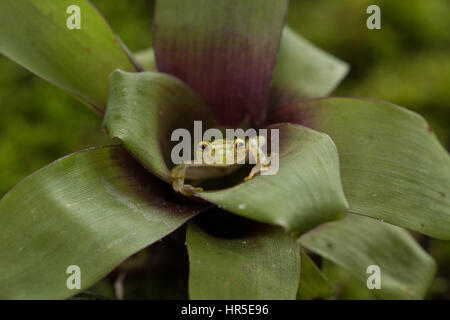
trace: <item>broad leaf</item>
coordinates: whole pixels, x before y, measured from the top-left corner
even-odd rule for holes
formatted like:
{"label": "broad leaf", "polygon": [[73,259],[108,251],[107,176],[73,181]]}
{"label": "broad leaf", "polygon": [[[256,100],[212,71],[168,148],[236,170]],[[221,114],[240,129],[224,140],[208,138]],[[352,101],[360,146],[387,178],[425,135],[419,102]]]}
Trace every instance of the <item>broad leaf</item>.
{"label": "broad leaf", "polygon": [[327,98],[300,102],[277,110],[270,121],[277,122],[284,121],[298,123],[330,135],[338,149],[340,159],[342,180],[346,197],[349,199],[351,212],[378,218],[390,223],[424,233],[437,238],[450,239],[450,157],[438,141],[429,125],[419,115],[395,105],[378,101],[349,98]]}
{"label": "broad leaf", "polygon": [[111,137],[119,138],[130,152],[146,167],[164,180],[171,181],[168,165],[172,165],[171,158],[171,152],[175,142],[171,141],[172,133],[177,129],[186,129],[193,135],[194,120],[203,120],[202,126],[205,130],[214,123],[209,110],[195,93],[179,80],[166,74],[149,72],[135,73],[117,71],[112,74],[110,81],[110,94],[107,111],[104,118],[104,125],[108,130]]}
{"label": "broad leaf", "polygon": [[218,205],[224,209],[245,217],[258,221],[278,225],[295,234],[299,234],[315,227],[324,222],[339,219],[346,213],[347,203],[341,185],[338,156],[335,146],[328,136],[301,126],[289,124],[273,125],[267,129],[279,129],[279,171],[273,175],[260,175],[247,182],[243,182],[233,187],[220,190],[200,192],[195,194]]}
{"label": "broad leaf", "polygon": [[270,95],[271,108],[274,109],[295,101],[306,98],[314,98],[328,96],[345,76],[349,69],[348,64],[334,57],[328,53],[318,48],[291,29],[286,26],[283,31],[283,36],[281,42],[280,50],[272,81],[272,85]]}
{"label": "broad leaf", "polygon": [[201,210],[201,206],[182,202],[169,187],[142,168],[121,146],[107,146],[79,152],[58,160],[27,178],[5,195],[0,201],[0,253],[0,299],[60,299],[75,295],[79,290],[69,290],[65,284],[70,275],[65,272],[70,265],[80,266],[81,274],[81,290],[86,289],[104,276],[128,256],[169,234]]}
{"label": "broad leaf", "polygon": [[[22,0],[18,1],[10,0],[2,0],[0,4],[0,52],[14,61],[55,85],[84,100],[98,112],[102,113],[106,105],[108,93],[108,75],[117,68],[130,71],[135,69],[118,39],[104,20],[90,3],[85,0]],[[71,11],[74,5],[80,8],[80,29],[69,29],[66,22],[74,22],[72,17],[76,11]]]}
{"label": "broad leaf", "polygon": [[153,48],[149,48],[135,53],[134,56],[136,61],[147,71],[157,71],[155,57]]}
{"label": "broad leaf", "polygon": [[433,259],[419,246],[411,235],[405,230],[370,218],[349,214],[342,220],[325,224],[303,235],[300,239],[301,245],[331,261],[350,272],[363,286],[374,271],[368,271],[368,267],[374,265],[380,267],[381,283],[381,289],[373,289],[374,294],[381,298],[392,299],[422,299],[433,278],[436,267]]}
{"label": "broad leaf", "polygon": [[266,116],[268,93],[279,47],[280,39],[288,4],[288,0],[245,0],[214,0],[161,0],[156,2],[154,29],[154,46],[158,70],[171,74],[183,80],[197,92],[210,105],[221,124],[234,127],[242,125],[248,121],[253,125],[262,124]]}
{"label": "broad leaf", "polygon": [[270,96],[271,106],[273,109],[304,98],[313,98],[326,96],[331,93],[334,89],[346,75],[349,69],[348,63],[343,62],[317,47],[286,26],[283,31],[283,35],[274,75],[272,80],[272,84]]}
{"label": "broad leaf", "polygon": [[[353,276],[352,272],[337,265],[329,260],[322,259],[321,268],[323,274],[333,286],[335,293],[332,299],[341,300],[379,300],[380,296],[375,295],[379,290],[368,290],[367,283]],[[368,278],[371,274],[367,274]]]}
{"label": "broad leaf", "polygon": [[294,240],[282,231],[274,227],[260,225],[246,236],[235,239],[224,239],[215,237],[208,234],[191,222],[188,226],[187,242],[190,264],[189,291],[191,299],[250,299],[254,300],[295,299],[297,290],[300,268],[300,257],[298,246]]}
{"label": "broad leaf", "polygon": [[307,300],[321,298],[328,298],[334,294],[334,289],[318,267],[317,267],[312,259],[301,249],[301,269],[299,285],[297,299],[302,300]]}
{"label": "broad leaf", "polygon": [[[310,98],[326,96],[332,92],[349,71],[349,65],[320,49],[287,26],[285,26],[282,35],[281,43],[272,80],[272,85],[270,91],[270,104],[272,108],[277,108],[302,98]],[[150,48],[134,54],[136,59],[147,71],[156,71],[156,65],[153,48]]]}

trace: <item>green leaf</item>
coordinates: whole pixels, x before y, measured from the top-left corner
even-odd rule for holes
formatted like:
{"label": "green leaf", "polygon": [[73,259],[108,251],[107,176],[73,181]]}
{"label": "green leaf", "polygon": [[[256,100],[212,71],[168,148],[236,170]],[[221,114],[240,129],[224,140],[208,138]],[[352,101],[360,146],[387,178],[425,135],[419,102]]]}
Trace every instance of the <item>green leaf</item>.
{"label": "green leaf", "polygon": [[76,295],[68,299],[71,300],[115,300],[117,299],[113,283],[107,276],[90,287]]}
{"label": "green leaf", "polygon": [[396,225],[418,231],[437,238],[450,239],[450,157],[438,141],[426,121],[417,114],[392,104],[365,99],[343,98],[327,98],[300,102],[277,110],[271,120],[275,123],[286,121],[298,123],[330,135],[338,149],[340,159],[342,180],[346,197],[349,199],[351,212],[374,217]]}
{"label": "green leaf", "polygon": [[197,92],[211,108],[220,123],[232,127],[239,127],[248,122],[253,126],[262,125],[267,114],[267,103],[270,85],[278,51],[280,40],[288,5],[288,0],[213,0],[158,0],[155,7],[154,36],[154,48],[158,70],[175,76],[185,82]]}
{"label": "green leaf", "polygon": [[297,243],[292,238],[277,228],[268,226],[259,226],[251,231],[244,237],[233,239],[221,239],[208,234],[192,223],[188,223],[187,242],[190,264],[189,289],[191,299],[250,299],[254,300],[295,299],[297,290],[300,268],[300,256]]}
{"label": "green leaf", "polygon": [[[104,276],[127,257],[172,232],[202,209],[199,205],[184,202],[174,195],[170,187],[153,176],[142,167],[120,146],[108,146],[82,151],[60,159],[27,178],[15,187],[0,200],[0,271],[0,299],[59,299],[69,297],[89,287]],[[78,265],[81,271],[81,290],[69,290],[65,285],[69,276],[66,272],[69,265]]]}
{"label": "green leaf", "polygon": [[342,220],[325,224],[303,235],[300,239],[301,245],[331,261],[350,272],[364,286],[372,273],[367,274],[367,268],[372,265],[379,266],[381,273],[381,289],[373,289],[373,293],[380,298],[391,299],[422,299],[434,276],[436,266],[432,257],[427,254],[416,242],[412,236],[405,230],[370,218],[349,214]]}
{"label": "green leaf", "polygon": [[[82,0],[22,0],[18,1],[6,0],[0,2],[0,52],[37,75],[57,86],[84,100],[98,112],[102,113],[106,105],[108,93],[108,75],[117,68],[131,71],[135,69],[120,41],[97,11],[88,1]],[[81,29],[69,29],[65,23],[73,13],[66,12],[70,5],[77,5],[80,9]]]}
{"label": "green leaf", "polygon": [[[128,300],[188,300],[188,285],[189,265],[186,247],[186,227],[182,226],[162,240],[139,252],[138,254],[127,260],[116,269],[125,275],[123,286],[123,299]],[[136,260],[132,261],[135,256]]]}
{"label": "green leaf", "polygon": [[251,180],[226,189],[195,193],[200,197],[216,204],[228,211],[257,221],[279,225],[294,234],[299,234],[315,227],[324,222],[339,219],[346,213],[347,203],[342,189],[339,171],[338,155],[335,146],[330,138],[326,135],[297,125],[286,124],[272,126],[267,129],[279,129],[279,171],[274,175],[260,175]]}
{"label": "green leaf", "polygon": [[315,264],[311,258],[301,249],[301,269],[299,285],[297,299],[302,300],[309,300],[317,298],[328,298],[334,294],[334,289],[318,267]]}
{"label": "green leaf", "polygon": [[273,76],[270,97],[272,108],[276,108],[301,99],[308,98],[322,97],[330,94],[346,75],[349,69],[348,63],[343,62],[322,50],[317,47],[286,26],[283,31],[283,35],[275,71]]}
{"label": "green leaf", "polygon": [[203,120],[202,126],[206,129],[215,123],[209,110],[195,93],[179,80],[166,74],[150,72],[134,73],[116,71],[110,77],[110,94],[108,105],[103,124],[108,130],[111,137],[119,138],[125,146],[144,166],[163,179],[167,181],[171,180],[168,164],[171,165],[171,150],[176,143],[171,141],[171,135],[175,129],[186,129],[193,133],[194,120]]}
{"label": "green leaf", "polygon": [[150,71],[157,71],[155,57],[153,48],[149,48],[135,53],[134,56],[137,61],[145,70]]}
{"label": "green leaf", "polygon": [[[341,300],[378,300],[380,297],[376,295],[377,290],[368,290],[366,282],[356,278],[352,274],[352,273],[330,261],[331,260],[322,259],[322,263],[321,267],[323,275],[327,278],[332,285],[335,290],[335,294],[332,299]],[[367,274],[367,278],[371,275]]]}

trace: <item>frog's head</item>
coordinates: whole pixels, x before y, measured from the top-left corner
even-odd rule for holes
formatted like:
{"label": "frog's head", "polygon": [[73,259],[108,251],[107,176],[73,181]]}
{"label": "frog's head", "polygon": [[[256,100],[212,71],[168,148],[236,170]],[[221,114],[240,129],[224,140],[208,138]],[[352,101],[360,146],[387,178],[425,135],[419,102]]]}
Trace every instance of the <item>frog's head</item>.
{"label": "frog's head", "polygon": [[198,159],[203,159],[203,163],[209,164],[226,165],[230,165],[240,163],[245,163],[247,152],[246,144],[244,140],[238,138],[233,140],[219,139],[212,141],[202,141],[198,143],[197,148],[196,154]]}

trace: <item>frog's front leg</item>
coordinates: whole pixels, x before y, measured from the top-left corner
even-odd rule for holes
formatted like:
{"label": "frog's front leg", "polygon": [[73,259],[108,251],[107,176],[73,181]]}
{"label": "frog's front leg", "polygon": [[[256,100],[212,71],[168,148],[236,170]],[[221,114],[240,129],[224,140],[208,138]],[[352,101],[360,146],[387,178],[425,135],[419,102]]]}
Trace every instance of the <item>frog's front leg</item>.
{"label": "frog's front leg", "polygon": [[203,191],[203,189],[199,187],[195,187],[191,185],[187,184],[185,184],[186,172],[190,165],[188,164],[181,164],[172,168],[171,172],[172,182],[172,186],[175,191],[187,196],[191,196],[194,191],[199,191],[199,192]]}
{"label": "frog's front leg", "polygon": [[262,172],[266,171],[270,169],[270,156],[267,156],[261,148],[265,143],[265,138],[262,136],[256,136],[249,139],[249,151],[251,155],[256,162],[256,165],[252,169],[250,173],[244,180],[247,181],[251,180],[256,175]]}

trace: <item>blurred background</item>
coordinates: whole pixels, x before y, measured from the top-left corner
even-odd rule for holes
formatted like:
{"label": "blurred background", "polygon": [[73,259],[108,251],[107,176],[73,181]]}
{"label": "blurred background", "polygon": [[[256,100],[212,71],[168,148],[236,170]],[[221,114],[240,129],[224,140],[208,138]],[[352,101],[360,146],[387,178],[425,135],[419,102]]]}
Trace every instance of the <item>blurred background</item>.
{"label": "blurred background", "polygon": [[[332,95],[369,97],[389,101],[415,111],[425,117],[444,146],[450,150],[450,0],[387,0],[383,1],[367,0],[290,0],[290,7],[286,23],[318,46],[350,64],[352,71]],[[88,147],[111,142],[100,129],[101,119],[82,104],[64,92],[38,78],[14,63],[0,55],[0,197],[22,179],[37,169],[62,156]],[[152,27],[153,1],[145,0],[124,1],[90,0],[109,21],[114,30],[130,49],[135,52],[152,46]],[[450,299],[450,242],[434,240],[422,236],[419,241],[435,257],[439,266],[437,276],[428,298]],[[375,3],[381,7],[381,30],[367,30],[366,25],[366,7]],[[184,296],[172,296],[180,299]]]}

